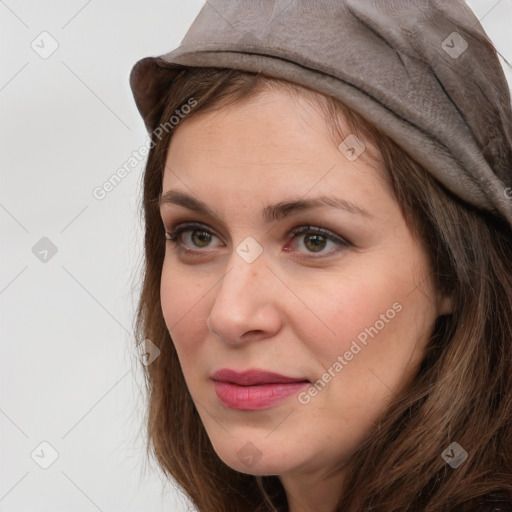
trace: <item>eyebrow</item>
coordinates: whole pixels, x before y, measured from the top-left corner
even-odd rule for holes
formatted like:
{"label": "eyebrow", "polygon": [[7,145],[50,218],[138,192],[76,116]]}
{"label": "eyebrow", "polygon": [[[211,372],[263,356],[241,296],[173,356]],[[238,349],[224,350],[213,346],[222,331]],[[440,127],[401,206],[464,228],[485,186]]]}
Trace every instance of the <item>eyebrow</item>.
{"label": "eyebrow", "polygon": [[[311,209],[327,206],[344,210],[350,213],[363,216],[372,219],[376,218],[366,210],[354,203],[348,200],[331,196],[319,196],[308,199],[304,199],[300,198],[271,204],[262,209],[262,216],[267,222],[278,221],[286,217]],[[160,196],[159,201],[159,206],[170,204],[178,205],[197,212],[213,217],[218,218],[217,214],[203,202],[192,196],[176,190],[169,190]]]}

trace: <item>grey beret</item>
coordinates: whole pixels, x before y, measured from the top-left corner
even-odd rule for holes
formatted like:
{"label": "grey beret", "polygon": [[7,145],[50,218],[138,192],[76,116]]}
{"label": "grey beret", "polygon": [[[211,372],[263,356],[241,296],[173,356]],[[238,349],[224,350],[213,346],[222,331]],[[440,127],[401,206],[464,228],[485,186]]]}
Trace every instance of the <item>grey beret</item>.
{"label": "grey beret", "polygon": [[[156,107],[182,67],[210,67],[239,69],[288,80],[337,98],[383,131],[454,194],[476,207],[503,216],[512,226],[512,119],[510,94],[505,76],[491,45],[476,44],[471,32],[487,38],[483,28],[470,8],[461,0],[208,0],[189,29],[179,47],[166,54],[139,60],[131,70],[130,83],[135,100],[149,133],[155,129],[161,114]],[[497,135],[508,142],[506,154],[496,148]],[[500,169],[490,168],[489,155],[495,157],[499,151]]]}

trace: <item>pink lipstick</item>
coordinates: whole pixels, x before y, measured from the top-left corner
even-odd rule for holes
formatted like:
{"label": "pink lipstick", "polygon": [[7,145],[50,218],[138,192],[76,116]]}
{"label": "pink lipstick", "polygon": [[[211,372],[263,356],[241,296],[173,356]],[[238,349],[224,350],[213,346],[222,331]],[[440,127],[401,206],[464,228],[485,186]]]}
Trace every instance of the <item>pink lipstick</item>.
{"label": "pink lipstick", "polygon": [[308,379],[301,377],[295,378],[261,370],[251,370],[240,372],[229,369],[223,369],[214,373],[211,378],[214,382],[216,394],[223,405],[233,409],[251,411],[260,410],[269,408],[293,394],[297,393],[300,389],[309,384]]}

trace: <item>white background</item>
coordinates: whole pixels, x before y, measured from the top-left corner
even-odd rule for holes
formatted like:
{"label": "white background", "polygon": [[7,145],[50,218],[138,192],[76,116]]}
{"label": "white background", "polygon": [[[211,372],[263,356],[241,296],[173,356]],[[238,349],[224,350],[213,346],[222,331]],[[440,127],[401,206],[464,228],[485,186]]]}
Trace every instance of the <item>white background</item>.
{"label": "white background", "polygon": [[[135,1],[61,0],[45,1],[0,0],[0,134],[1,144],[0,225],[2,237],[0,269],[1,338],[0,367],[0,512],[161,511],[189,511],[185,501],[144,456],[144,399],[140,366],[133,351],[132,327],[139,283],[142,231],[138,208],[143,162],[101,201],[91,191],[102,184],[146,142],[146,133],[131,96],[127,78],[134,63],[144,56],[164,54],[177,46],[203,3],[199,0]],[[501,53],[512,63],[512,0],[474,0],[469,2]],[[34,245],[44,236],[51,240],[58,252],[43,263],[31,252]],[[58,44],[57,50],[45,60],[32,49],[31,44],[50,49],[53,40],[39,34],[46,30]],[[32,458],[49,461],[51,449],[39,444],[46,440],[60,455],[48,469],[42,469]]]}

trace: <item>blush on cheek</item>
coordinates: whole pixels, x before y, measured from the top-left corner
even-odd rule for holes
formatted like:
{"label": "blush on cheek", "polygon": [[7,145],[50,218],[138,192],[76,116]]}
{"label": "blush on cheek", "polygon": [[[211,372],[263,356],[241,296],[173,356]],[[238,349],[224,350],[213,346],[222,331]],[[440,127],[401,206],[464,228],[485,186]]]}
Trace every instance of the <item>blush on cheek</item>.
{"label": "blush on cheek", "polygon": [[[181,360],[185,361],[188,354],[197,351],[208,335],[208,330],[206,325],[208,304],[205,298],[205,291],[185,285],[177,279],[161,281],[161,306],[165,323]],[[187,293],[182,292],[187,289]]]}
{"label": "blush on cheek", "polygon": [[[344,295],[343,299],[331,316],[331,324],[334,328],[336,335],[331,334],[321,342],[322,362],[325,368],[332,368],[339,371],[346,366],[359,366],[364,362],[365,366],[376,358],[382,357],[385,352],[393,351],[395,345],[390,338],[396,338],[395,334],[402,324],[403,306],[399,301],[385,301],[381,298],[391,296],[373,289],[371,296],[380,299],[372,303],[367,300],[368,293],[359,293],[357,297]],[[316,338],[318,344],[320,339],[317,334]]]}
{"label": "blush on cheek", "polygon": [[186,325],[183,319],[187,316],[187,311],[191,310],[193,303],[189,307],[190,297],[186,294],[177,292],[181,289],[179,288],[176,283],[169,280],[162,279],[160,291],[161,295],[160,297],[161,301],[162,312],[166,325],[172,336]]}
{"label": "blush on cheek", "polygon": [[[382,297],[385,295],[369,285],[360,285],[357,294],[343,293],[341,298],[339,291],[337,300],[331,302],[335,307],[326,323],[332,330],[336,332],[335,339],[336,339],[334,347],[331,340],[325,345],[329,345],[335,349],[337,353],[343,352],[350,349],[353,340],[357,340],[364,345],[365,340],[370,339],[370,334],[376,331],[372,328],[383,313],[392,306],[381,299],[377,301],[373,300],[377,297]],[[372,290],[371,294],[367,291],[361,293],[364,290]],[[377,327],[384,327],[379,324]]]}

